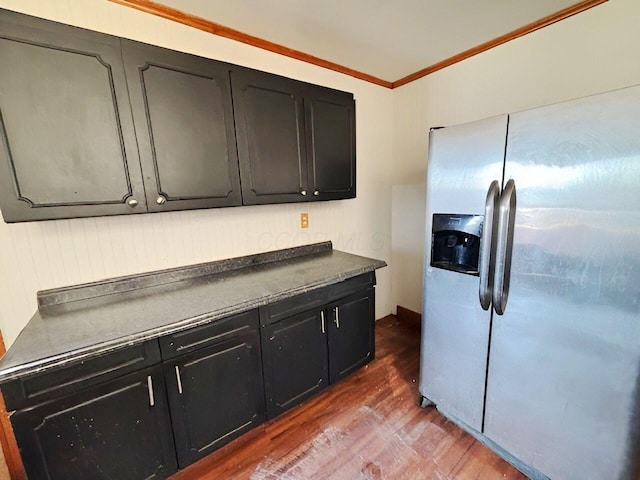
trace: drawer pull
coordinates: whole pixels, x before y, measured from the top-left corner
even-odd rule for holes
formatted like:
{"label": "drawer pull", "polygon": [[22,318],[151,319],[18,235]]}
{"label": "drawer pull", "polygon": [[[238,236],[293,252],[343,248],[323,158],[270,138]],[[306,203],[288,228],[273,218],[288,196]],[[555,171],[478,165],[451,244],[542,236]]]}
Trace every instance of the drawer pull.
{"label": "drawer pull", "polygon": [[179,394],[182,394],[183,392],[182,386],[180,373],[179,366],[176,365],[175,368],[177,384]]}
{"label": "drawer pull", "polygon": [[324,310],[321,310],[320,315],[321,313],[321,329],[323,334],[325,334],[325,319]]}
{"label": "drawer pull", "polygon": [[334,323],[335,323],[337,328],[339,329],[340,328],[339,315],[339,307],[335,307],[335,318]]}
{"label": "drawer pull", "polygon": [[149,375],[147,378],[147,382],[150,406],[152,407],[156,404],[155,403],[153,388],[152,377]]}

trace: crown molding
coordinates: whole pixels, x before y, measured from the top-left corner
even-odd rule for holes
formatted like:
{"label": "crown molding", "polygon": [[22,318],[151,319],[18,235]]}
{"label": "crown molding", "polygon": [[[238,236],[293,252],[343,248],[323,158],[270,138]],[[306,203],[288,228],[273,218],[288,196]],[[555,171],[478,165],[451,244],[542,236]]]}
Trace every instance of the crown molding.
{"label": "crown molding", "polygon": [[243,43],[295,59],[331,70],[388,88],[392,88],[392,82],[384,80],[369,74],[314,56],[307,53],[256,37],[185,12],[148,0],[108,0],[114,3],[126,6],[192,27],[209,33]]}
{"label": "crown molding", "polygon": [[528,24],[513,31],[460,53],[392,82],[392,88],[396,88],[402,86],[433,73],[508,42],[553,24],[589,9],[606,2],[607,0],[585,0],[564,9],[555,13]]}
{"label": "crown molding", "polygon": [[150,0],[108,0],[114,3],[129,7],[213,34],[321,67],[381,86],[392,89],[402,86],[498,46],[585,11],[609,0],[584,0],[503,35],[474,47],[392,82],[309,54],[304,52],[269,41],[164,5]]}

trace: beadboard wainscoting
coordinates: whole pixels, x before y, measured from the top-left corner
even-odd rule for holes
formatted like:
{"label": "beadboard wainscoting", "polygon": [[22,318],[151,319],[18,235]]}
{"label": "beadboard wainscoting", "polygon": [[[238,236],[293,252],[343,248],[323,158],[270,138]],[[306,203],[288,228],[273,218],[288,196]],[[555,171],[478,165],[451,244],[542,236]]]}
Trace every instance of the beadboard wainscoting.
{"label": "beadboard wainscoting", "polygon": [[[297,205],[264,206],[163,213],[159,214],[62,220],[8,225],[0,223],[0,249],[3,253],[3,270],[0,279],[0,321],[7,344],[11,343],[36,309],[36,291],[54,287],[244,255],[331,239],[336,249],[363,255],[388,257],[389,242],[388,229],[370,230],[369,224],[380,223],[377,212],[360,209],[357,200],[303,206],[309,212],[311,227],[302,231],[299,227],[299,214],[301,207]],[[377,306],[377,319],[389,312],[389,281],[383,268],[379,276],[381,299]]]}

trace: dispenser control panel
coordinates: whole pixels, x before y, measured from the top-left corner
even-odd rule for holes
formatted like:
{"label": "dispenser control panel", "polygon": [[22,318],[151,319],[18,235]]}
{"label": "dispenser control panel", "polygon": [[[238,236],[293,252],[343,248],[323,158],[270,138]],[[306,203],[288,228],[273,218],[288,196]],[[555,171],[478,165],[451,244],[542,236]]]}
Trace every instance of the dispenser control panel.
{"label": "dispenser control panel", "polygon": [[434,267],[477,276],[479,275],[479,255],[484,215],[458,214],[434,214],[433,219],[430,266]]}

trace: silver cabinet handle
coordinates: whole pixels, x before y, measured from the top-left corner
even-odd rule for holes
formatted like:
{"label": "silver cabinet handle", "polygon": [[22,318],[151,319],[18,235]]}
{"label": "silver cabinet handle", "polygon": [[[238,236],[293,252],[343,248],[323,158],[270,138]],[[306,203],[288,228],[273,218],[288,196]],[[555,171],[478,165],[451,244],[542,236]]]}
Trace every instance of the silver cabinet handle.
{"label": "silver cabinet handle", "polygon": [[315,190],[313,194],[315,195],[313,196],[319,196],[320,192],[317,190]]}
{"label": "silver cabinet handle", "polygon": [[490,307],[492,298],[493,280],[494,269],[493,264],[495,257],[496,249],[494,240],[498,224],[498,216],[500,192],[500,187],[498,181],[494,180],[490,185],[486,197],[483,230],[480,248],[479,269],[479,298],[481,307],[487,311]]}
{"label": "silver cabinet handle", "polygon": [[138,201],[134,198],[130,198],[127,202],[128,206],[130,206],[132,208],[136,207],[138,205]]}
{"label": "silver cabinet handle", "polygon": [[323,334],[325,334],[326,333],[325,328],[325,319],[324,310],[321,310],[320,315],[321,313],[321,329]]}
{"label": "silver cabinet handle", "polygon": [[158,205],[162,205],[166,203],[166,198],[164,196],[160,195],[159,195],[156,200],[156,202]]}
{"label": "silver cabinet handle", "polygon": [[336,326],[339,330],[340,327],[339,316],[339,307],[335,307],[335,317],[334,322]]}
{"label": "silver cabinet handle", "polygon": [[496,253],[493,294],[493,308],[498,315],[503,315],[505,311],[509,292],[510,274],[513,242],[516,207],[516,190],[514,180],[510,179],[505,186],[502,193],[499,205],[499,220],[498,233],[496,245]]}
{"label": "silver cabinet handle", "polygon": [[307,194],[306,190],[301,190],[300,193],[302,196],[306,196]]}
{"label": "silver cabinet handle", "polygon": [[179,394],[182,394],[183,392],[182,386],[180,373],[179,368],[180,367],[176,365],[175,368],[176,377],[178,390]]}
{"label": "silver cabinet handle", "polygon": [[150,406],[152,407],[155,405],[155,401],[153,389],[152,377],[149,375],[147,378],[147,382]]}

